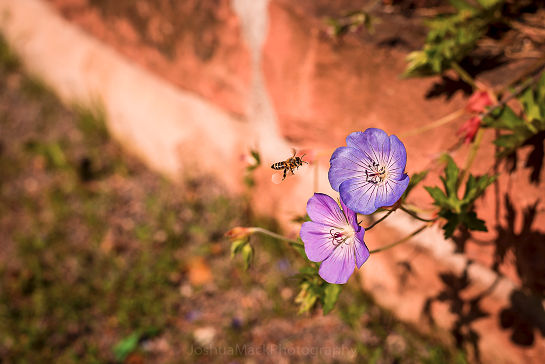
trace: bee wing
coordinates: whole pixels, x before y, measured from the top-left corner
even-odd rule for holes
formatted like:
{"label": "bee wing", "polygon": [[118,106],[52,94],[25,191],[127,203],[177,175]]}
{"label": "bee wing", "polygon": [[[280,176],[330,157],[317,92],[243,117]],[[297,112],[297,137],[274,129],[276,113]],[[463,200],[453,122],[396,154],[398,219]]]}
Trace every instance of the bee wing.
{"label": "bee wing", "polygon": [[271,178],[273,183],[275,184],[279,184],[282,182],[283,178],[283,170],[279,170],[281,171],[276,171],[273,173]]}
{"label": "bee wing", "polygon": [[[304,175],[309,169],[310,168],[308,164],[303,164],[303,165],[293,169],[293,173],[288,169],[286,173],[286,179],[294,175]],[[273,173],[271,178],[273,183],[276,184],[280,184],[283,180],[284,170],[278,170]]]}

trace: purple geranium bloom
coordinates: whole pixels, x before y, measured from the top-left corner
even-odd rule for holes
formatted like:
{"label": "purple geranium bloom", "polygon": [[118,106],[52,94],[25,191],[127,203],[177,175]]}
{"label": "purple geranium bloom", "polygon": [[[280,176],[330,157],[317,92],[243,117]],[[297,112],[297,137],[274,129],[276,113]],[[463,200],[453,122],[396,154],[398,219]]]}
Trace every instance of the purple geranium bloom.
{"label": "purple geranium bloom", "polygon": [[337,148],[330,159],[330,167],[328,175],[332,188],[340,193],[341,200],[351,209],[362,214],[371,214],[379,208],[392,205],[399,200],[409,184],[409,177],[405,172],[406,161],[407,157],[404,145],[395,135],[388,136],[382,129],[370,128],[362,132],[353,132],[346,138],[347,146]]}
{"label": "purple geranium bloom", "polygon": [[324,280],[330,283],[342,284],[346,283],[353,272],[355,263],[359,269],[369,256],[369,251],[363,241],[365,230],[357,224],[356,213],[345,206],[341,200],[342,209],[330,196],[316,192],[309,200],[307,204],[307,212],[312,221],[308,221],[302,224],[300,235],[304,245],[306,254],[310,261],[321,262],[319,274]]}

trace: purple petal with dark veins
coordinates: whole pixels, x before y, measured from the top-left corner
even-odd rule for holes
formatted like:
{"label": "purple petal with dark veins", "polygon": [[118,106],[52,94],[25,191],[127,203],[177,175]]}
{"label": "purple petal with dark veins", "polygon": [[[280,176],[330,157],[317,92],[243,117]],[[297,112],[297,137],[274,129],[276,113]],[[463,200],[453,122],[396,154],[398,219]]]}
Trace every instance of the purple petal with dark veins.
{"label": "purple petal with dark veins", "polygon": [[406,150],[402,142],[394,135],[390,135],[390,154],[389,159],[387,163],[386,168],[389,174],[393,179],[400,180],[404,178],[403,174],[404,174],[406,163],[407,157]]}
{"label": "purple petal with dark veins", "polygon": [[341,183],[345,180],[362,176],[365,176],[365,171],[372,162],[361,150],[350,147],[340,147],[335,150],[330,159],[330,168],[328,174],[329,182],[334,190],[338,191]]}
{"label": "purple petal with dark veins", "polygon": [[359,226],[357,221],[357,217],[356,212],[355,212],[346,206],[344,202],[341,199],[341,206],[344,213],[348,220],[348,222],[354,230],[354,231],[358,231],[360,227]]}
{"label": "purple petal with dark veins", "polygon": [[333,251],[335,247],[330,233],[332,228],[332,227],[311,221],[307,221],[302,224],[300,232],[300,236],[304,244],[305,252],[309,260],[316,262],[320,262],[327,258]]}
{"label": "purple petal with dark veins", "polygon": [[364,230],[363,226],[360,231],[357,232],[354,241],[355,259],[356,265],[359,269],[366,261],[370,255],[369,251],[364,241],[365,228]]}
{"label": "purple petal with dark veins", "polygon": [[374,128],[369,128],[362,132],[353,132],[346,138],[347,146],[361,150],[370,159],[381,164],[385,164],[388,161],[390,153],[390,140],[386,132],[380,129]]}
{"label": "purple petal with dark veins", "polygon": [[338,246],[327,259],[324,260],[321,265],[319,271],[320,276],[329,283],[340,284],[346,283],[353,272],[355,266],[354,249],[349,245],[343,243]]}
{"label": "purple petal with dark veins", "polygon": [[307,201],[307,212],[312,221],[329,226],[342,228],[346,224],[346,220],[339,206],[335,200],[326,194],[316,193]]}
{"label": "purple petal with dark veins", "polygon": [[365,178],[355,178],[344,181],[340,186],[339,191],[342,201],[352,210],[362,214],[370,214],[376,211],[375,202],[377,195],[378,186],[370,182],[367,182]]}

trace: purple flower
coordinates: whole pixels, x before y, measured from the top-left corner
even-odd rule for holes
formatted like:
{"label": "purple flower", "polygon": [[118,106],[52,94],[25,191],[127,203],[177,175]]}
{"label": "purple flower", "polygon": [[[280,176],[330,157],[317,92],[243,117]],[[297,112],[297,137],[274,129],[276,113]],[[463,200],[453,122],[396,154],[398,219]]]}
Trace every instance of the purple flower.
{"label": "purple flower", "polygon": [[392,205],[399,200],[409,184],[409,176],[404,172],[407,157],[404,145],[395,135],[388,136],[382,129],[370,128],[362,132],[353,132],[346,138],[347,146],[337,148],[330,159],[330,167],[328,175],[332,188],[340,193],[341,200],[352,210],[364,214],[371,214],[379,208]]}
{"label": "purple flower", "polygon": [[369,251],[363,241],[365,230],[357,224],[356,213],[345,206],[341,200],[342,209],[330,196],[316,192],[309,200],[307,204],[307,212],[312,221],[308,221],[302,224],[300,236],[304,244],[306,254],[310,261],[322,262],[318,274],[326,281],[330,283],[342,284],[346,283],[353,272],[355,263],[359,269],[369,256]]}

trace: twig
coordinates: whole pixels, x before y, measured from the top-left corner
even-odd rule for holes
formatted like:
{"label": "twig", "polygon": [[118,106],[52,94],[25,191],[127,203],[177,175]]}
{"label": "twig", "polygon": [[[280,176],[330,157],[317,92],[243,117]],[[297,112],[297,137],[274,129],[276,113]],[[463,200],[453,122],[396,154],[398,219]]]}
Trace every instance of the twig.
{"label": "twig", "polygon": [[459,117],[464,113],[464,109],[460,109],[447,115],[433,122],[423,126],[419,128],[414,129],[404,133],[399,134],[399,138],[415,135],[438,127],[446,124],[457,119]]}
{"label": "twig", "polygon": [[474,161],[482,140],[484,133],[484,128],[479,128],[472,145],[469,153],[463,170],[458,181],[457,185],[459,186],[463,184]]}
{"label": "twig", "polygon": [[410,210],[403,206],[398,207],[403,211],[411,216],[416,219],[425,222],[433,222],[437,220],[437,218],[433,219],[426,219],[419,216],[413,211]]}
{"label": "twig", "polygon": [[[541,75],[541,72],[538,73],[519,86],[508,96],[498,103],[491,107],[487,109],[487,111],[479,115],[482,121],[486,117],[490,115],[492,112],[498,108],[505,106],[508,102],[514,98],[538,81]],[[542,65],[541,68],[545,68],[545,65]]]}
{"label": "twig", "polygon": [[478,88],[473,79],[457,62],[451,62],[451,68],[459,75],[461,79],[473,87],[473,89],[477,89]]}
{"label": "twig", "polygon": [[382,217],[369,226],[370,227],[365,228],[365,231],[367,231],[371,229],[376,225],[386,219],[390,214],[394,212],[393,208],[392,210],[390,210]]}
{"label": "twig", "polygon": [[294,246],[304,248],[304,245],[298,242],[297,240],[291,239],[281,235],[259,227],[252,227],[252,232],[256,233],[260,233],[276,239],[288,242],[291,246]]}
{"label": "twig", "polygon": [[395,246],[405,242],[409,240],[421,232],[428,227],[428,224],[422,226],[421,227],[402,239],[390,244],[370,251],[370,254],[372,254],[384,251],[389,249]]}

